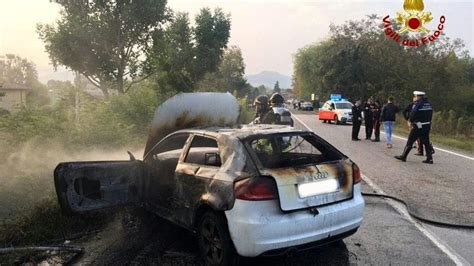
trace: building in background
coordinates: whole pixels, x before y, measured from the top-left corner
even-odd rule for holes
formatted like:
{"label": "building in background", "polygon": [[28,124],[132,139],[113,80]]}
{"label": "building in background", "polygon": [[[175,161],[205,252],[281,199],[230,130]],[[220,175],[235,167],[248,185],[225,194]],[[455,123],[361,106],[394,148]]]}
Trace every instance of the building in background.
{"label": "building in background", "polygon": [[8,111],[9,112],[13,112],[18,109],[22,106],[26,105],[26,99],[28,92],[32,89],[23,85],[11,84],[0,84],[0,108]]}

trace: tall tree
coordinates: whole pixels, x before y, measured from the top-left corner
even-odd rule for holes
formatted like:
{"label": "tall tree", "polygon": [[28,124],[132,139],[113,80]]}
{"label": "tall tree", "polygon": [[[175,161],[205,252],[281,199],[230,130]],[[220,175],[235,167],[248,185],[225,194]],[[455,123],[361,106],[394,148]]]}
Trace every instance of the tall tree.
{"label": "tall tree", "polygon": [[190,24],[188,13],[177,13],[172,19],[166,30],[156,32],[154,36],[154,41],[152,53],[150,57],[153,67],[151,71],[156,73],[155,79],[160,89],[168,91],[174,90],[181,91],[192,91],[194,84],[193,76],[194,66],[192,62],[194,61],[195,51],[193,41],[193,30]]}
{"label": "tall tree", "polygon": [[172,17],[171,21],[166,29],[155,32],[154,39],[153,49],[150,57],[153,64],[152,72],[155,72],[154,79],[160,90],[171,91],[193,91],[198,82],[205,79],[207,84],[214,86],[221,86],[221,82],[214,82],[217,77],[213,74],[218,72],[230,34],[230,15],[223,13],[221,9],[216,9],[213,14],[210,9],[206,8],[201,10],[195,19],[195,27],[191,26],[188,14],[184,13],[177,13]]}
{"label": "tall tree", "polygon": [[55,0],[62,7],[61,18],[53,24],[40,24],[36,27],[40,37],[45,43],[46,49],[55,68],[60,65],[82,74],[107,95],[110,88],[124,94],[130,88],[132,84],[141,81],[139,77],[147,66],[146,56],[151,46],[154,32],[160,29],[170,16],[166,5],[166,0],[135,0],[131,1],[119,0]]}
{"label": "tall tree", "polygon": [[225,48],[226,48],[230,35],[230,31],[231,23],[229,14],[225,14],[220,8],[215,9],[213,14],[210,8],[203,8],[195,18],[196,26],[194,30],[196,46],[195,74],[195,79],[198,80],[208,72],[215,72],[217,69]]}
{"label": "tall tree", "polygon": [[276,81],[275,86],[274,84],[273,92],[276,93],[280,93],[281,91],[280,84],[279,86],[279,81]]}

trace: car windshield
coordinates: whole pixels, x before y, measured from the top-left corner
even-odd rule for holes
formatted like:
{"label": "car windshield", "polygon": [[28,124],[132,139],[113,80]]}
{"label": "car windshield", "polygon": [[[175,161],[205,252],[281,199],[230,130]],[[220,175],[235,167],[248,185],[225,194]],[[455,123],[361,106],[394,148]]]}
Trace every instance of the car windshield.
{"label": "car windshield", "polygon": [[353,105],[351,103],[347,102],[343,103],[336,103],[336,108],[339,109],[351,109]]}
{"label": "car windshield", "polygon": [[306,133],[308,134],[278,134],[262,136],[249,140],[248,143],[252,151],[264,168],[277,168],[292,167],[310,164],[317,164],[342,159],[342,155],[321,139],[312,134]]}

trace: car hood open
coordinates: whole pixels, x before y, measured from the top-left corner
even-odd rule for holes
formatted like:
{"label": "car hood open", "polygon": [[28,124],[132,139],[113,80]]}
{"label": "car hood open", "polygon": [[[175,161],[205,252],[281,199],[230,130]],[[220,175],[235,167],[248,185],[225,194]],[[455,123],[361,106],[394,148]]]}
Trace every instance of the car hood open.
{"label": "car hood open", "polygon": [[195,93],[181,93],[174,96],[163,103],[156,109],[149,133],[144,153],[145,156],[154,145],[167,135],[175,131],[182,129],[196,127],[227,127],[236,125],[238,121],[240,107],[236,98],[231,93],[203,92]]}

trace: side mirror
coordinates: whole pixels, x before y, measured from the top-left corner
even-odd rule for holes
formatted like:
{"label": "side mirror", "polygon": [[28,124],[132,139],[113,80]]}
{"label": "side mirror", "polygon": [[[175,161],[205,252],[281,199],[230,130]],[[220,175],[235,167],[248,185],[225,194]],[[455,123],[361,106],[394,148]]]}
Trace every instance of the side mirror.
{"label": "side mirror", "polygon": [[220,167],[221,165],[221,159],[219,154],[215,153],[206,153],[205,156],[205,165],[213,166],[217,166]]}

